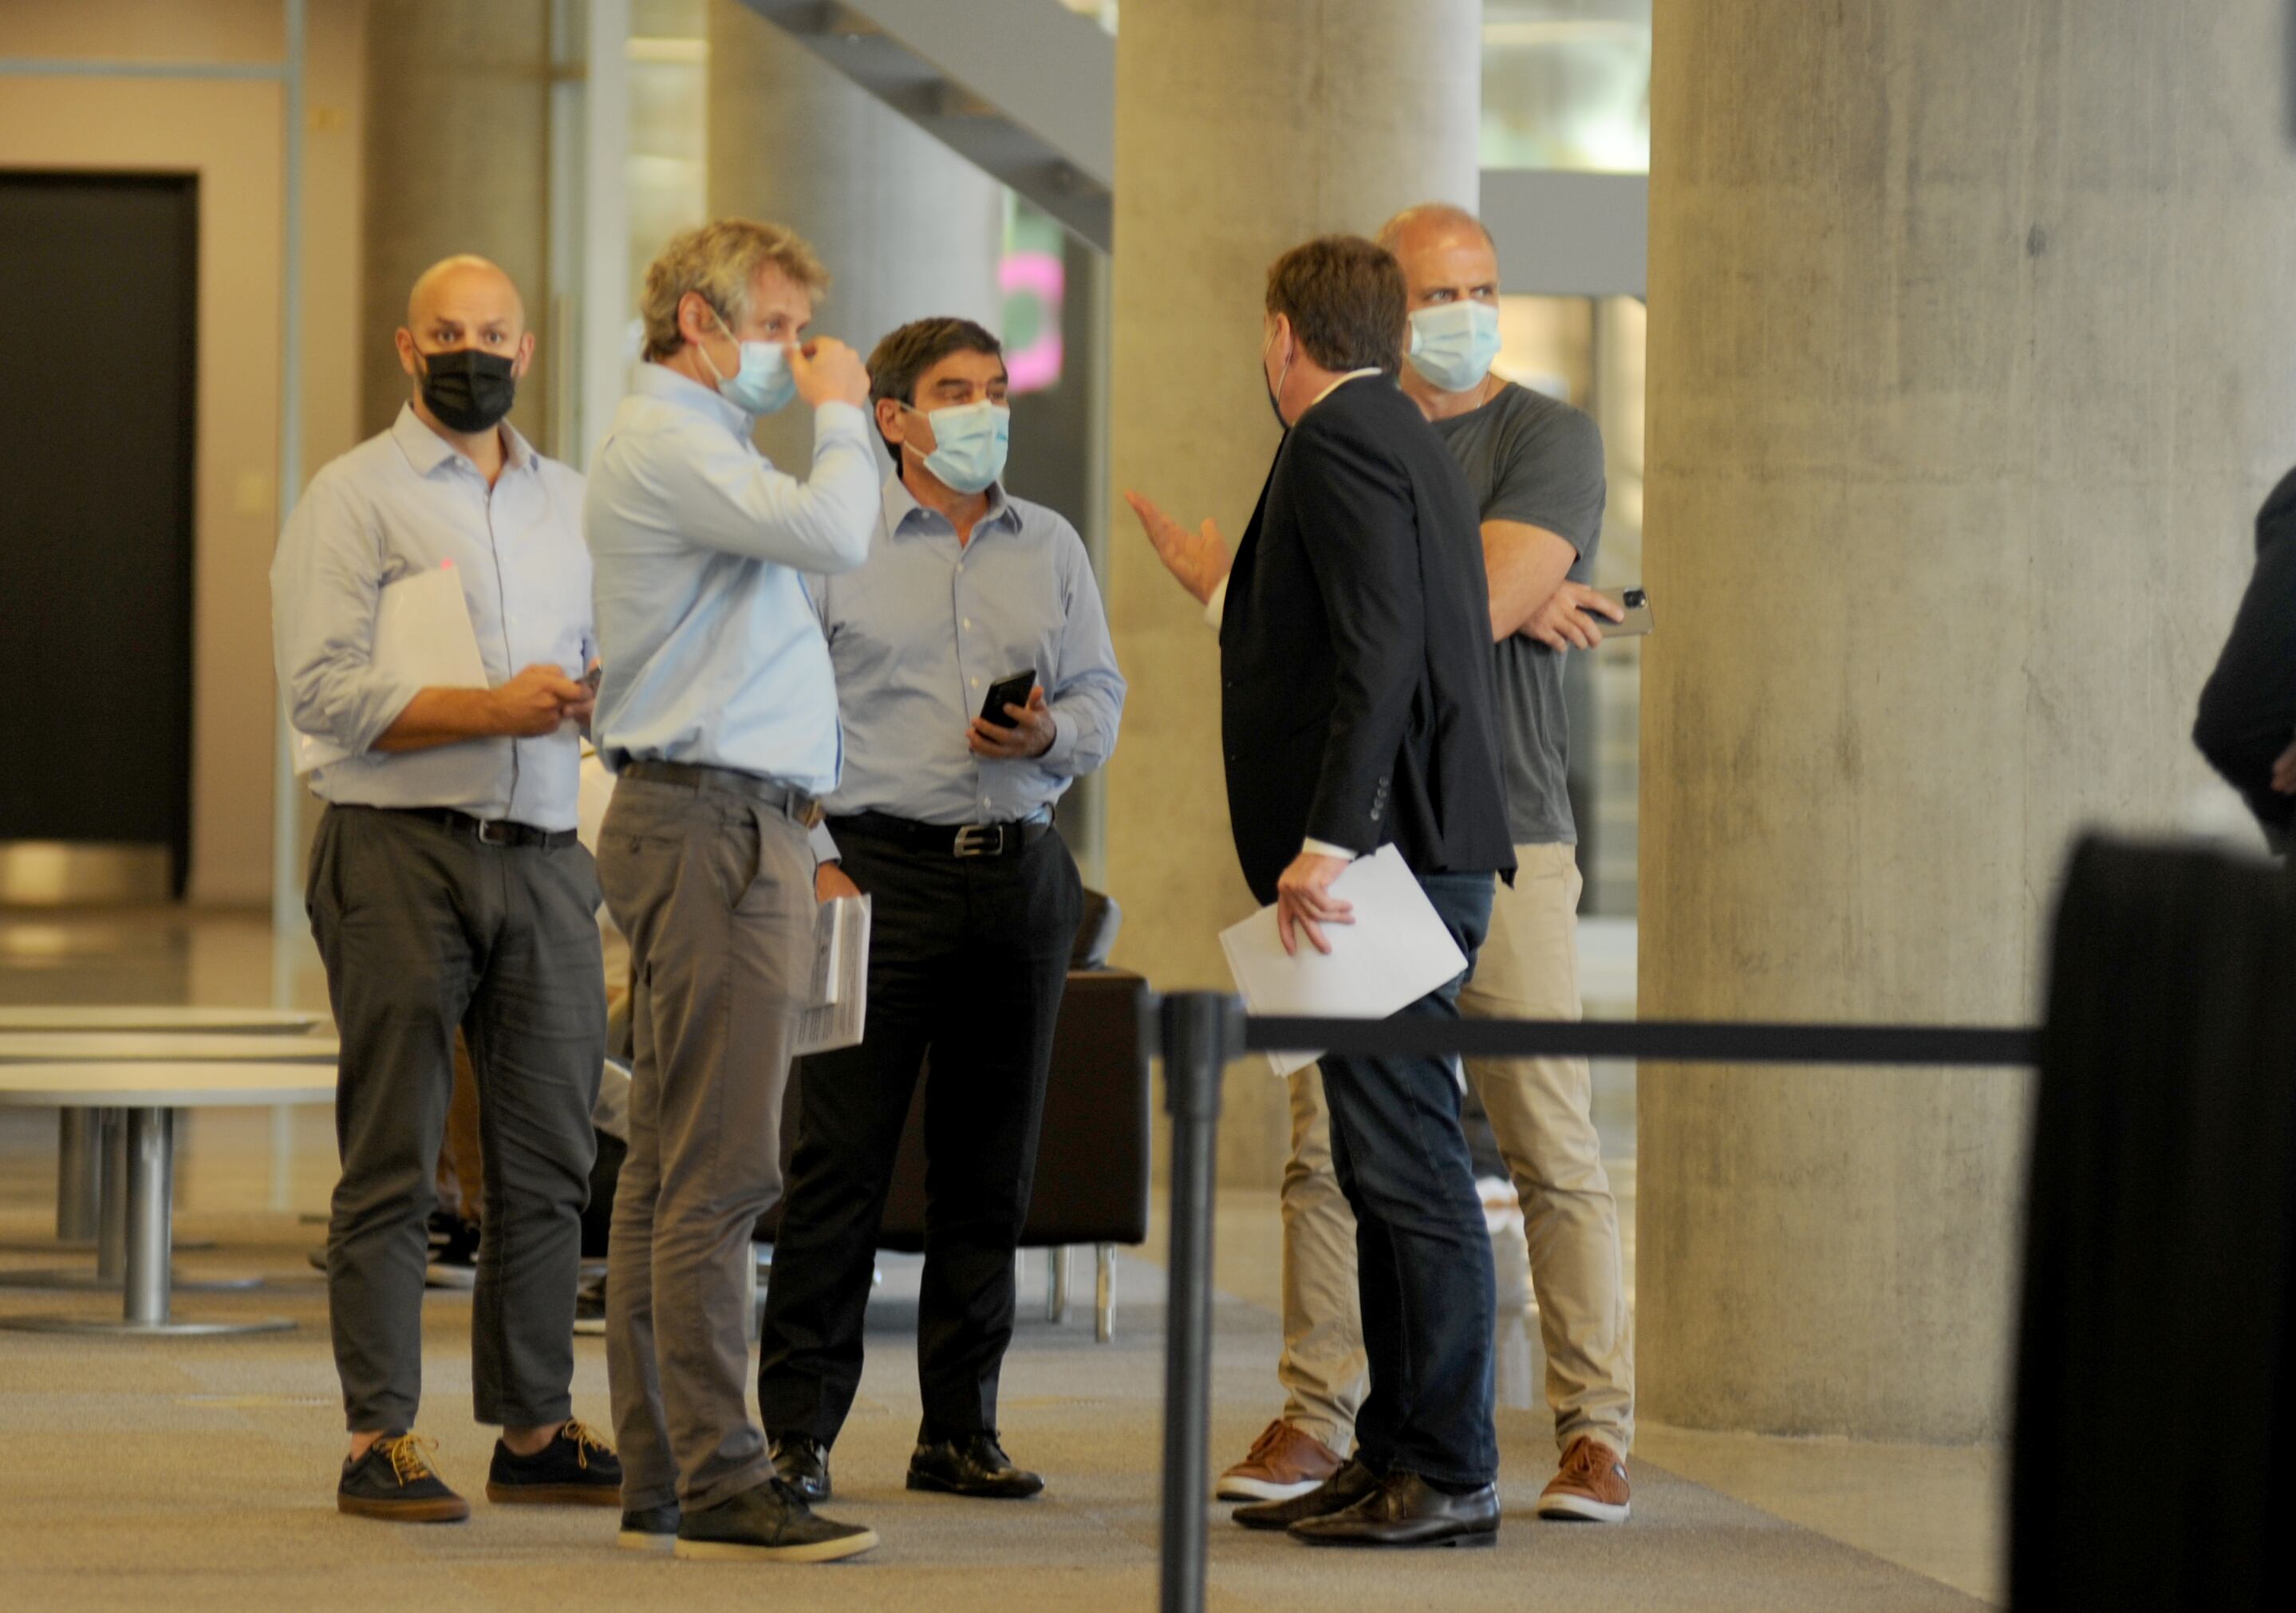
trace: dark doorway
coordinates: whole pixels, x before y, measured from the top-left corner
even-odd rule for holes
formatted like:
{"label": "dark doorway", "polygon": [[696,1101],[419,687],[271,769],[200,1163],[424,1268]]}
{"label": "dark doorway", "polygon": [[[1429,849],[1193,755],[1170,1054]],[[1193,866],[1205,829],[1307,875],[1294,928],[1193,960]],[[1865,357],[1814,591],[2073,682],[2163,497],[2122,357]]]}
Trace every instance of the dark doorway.
{"label": "dark doorway", "polygon": [[0,367],[10,405],[0,415],[0,845],[23,840],[167,848],[172,891],[180,897],[188,867],[192,705],[192,593],[197,205],[192,176],[0,171]]}

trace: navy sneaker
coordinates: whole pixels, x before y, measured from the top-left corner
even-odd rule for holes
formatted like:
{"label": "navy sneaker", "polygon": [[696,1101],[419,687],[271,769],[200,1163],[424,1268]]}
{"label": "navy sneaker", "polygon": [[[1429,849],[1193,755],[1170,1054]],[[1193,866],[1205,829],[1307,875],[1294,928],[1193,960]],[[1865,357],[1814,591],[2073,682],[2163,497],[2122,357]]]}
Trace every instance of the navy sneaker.
{"label": "navy sneaker", "polygon": [[499,1439],[495,1447],[486,1492],[488,1501],[498,1504],[548,1503],[619,1507],[623,1473],[614,1449],[578,1421],[569,1420],[556,1432],[550,1443],[531,1455],[516,1455]]}
{"label": "navy sneaker", "polygon": [[427,1453],[436,1448],[435,1441],[397,1431],[377,1440],[359,1459],[345,1461],[338,1489],[339,1512],[401,1522],[454,1522],[468,1519],[470,1504],[447,1486],[431,1466]]}

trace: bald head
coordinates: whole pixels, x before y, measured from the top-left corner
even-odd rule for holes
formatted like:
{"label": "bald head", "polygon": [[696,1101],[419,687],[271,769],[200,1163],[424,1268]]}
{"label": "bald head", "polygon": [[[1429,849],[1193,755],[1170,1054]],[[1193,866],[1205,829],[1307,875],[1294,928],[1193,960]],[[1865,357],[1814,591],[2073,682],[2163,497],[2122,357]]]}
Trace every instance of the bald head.
{"label": "bald head", "polygon": [[1446,202],[1427,202],[1402,210],[1386,222],[1377,234],[1377,242],[1395,256],[1404,273],[1409,306],[1412,309],[1458,299],[1496,300],[1499,271],[1495,244],[1487,228],[1472,212]]}
{"label": "bald head", "polygon": [[407,327],[420,334],[427,323],[443,315],[468,324],[474,319],[506,320],[513,342],[524,331],[523,302],[509,276],[494,263],[477,255],[462,254],[446,258],[430,266],[417,278],[409,294]]}
{"label": "bald head", "polygon": [[[406,324],[394,333],[402,368],[413,382],[414,405],[419,417],[447,430],[462,430],[442,424],[439,408],[425,401],[422,391],[425,373],[438,373],[430,361],[440,355],[467,351],[488,355],[509,363],[512,380],[523,376],[530,362],[535,339],[526,328],[522,301],[511,278],[491,261],[472,255],[456,255],[432,265],[418,277],[409,294]],[[506,390],[492,416],[479,411],[469,418],[487,422],[464,433],[493,441],[492,422],[508,405]]]}

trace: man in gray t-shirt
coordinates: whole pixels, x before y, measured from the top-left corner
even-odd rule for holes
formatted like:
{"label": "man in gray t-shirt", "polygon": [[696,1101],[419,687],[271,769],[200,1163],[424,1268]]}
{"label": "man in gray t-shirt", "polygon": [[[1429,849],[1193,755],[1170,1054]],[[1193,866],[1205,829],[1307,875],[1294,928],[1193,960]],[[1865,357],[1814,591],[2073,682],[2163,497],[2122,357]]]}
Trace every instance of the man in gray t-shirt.
{"label": "man in gray t-shirt", "polygon": [[[1498,718],[1518,873],[1496,893],[1490,929],[1458,1005],[1468,1017],[1558,1019],[1579,1018],[1575,915],[1581,886],[1566,783],[1568,741],[1562,675],[1567,650],[1594,648],[1620,608],[1587,586],[1606,495],[1600,431],[1586,414],[1490,373],[1498,348],[1498,264],[1489,235],[1470,213],[1433,203],[1399,214],[1379,237],[1402,265],[1411,312],[1410,349],[1400,382],[1456,454],[1479,502],[1480,530],[1458,540],[1480,543],[1488,585]],[[1541,1516],[1620,1522],[1630,1511],[1625,1462],[1633,1427],[1633,1368],[1616,1207],[1601,1159],[1585,1060],[1466,1060],[1466,1078],[1488,1115],[1522,1209],[1562,1464],[1538,1502]],[[1251,1527],[1275,1527],[1347,1500],[1318,1486],[1340,1470],[1367,1384],[1357,1298],[1355,1224],[1332,1169],[1328,1109],[1314,1066],[1290,1076],[1292,1149],[1283,1176],[1284,1410],[1217,1486],[1220,1498],[1263,1502],[1238,1517]],[[1161,560],[1217,619],[1230,555],[1212,523],[1190,532],[1139,495],[1127,494]]]}
{"label": "man in gray t-shirt", "polygon": [[[1518,523],[1562,538],[1575,552],[1564,574],[1568,581],[1583,585],[1590,580],[1605,504],[1604,461],[1599,430],[1589,417],[1568,404],[1510,382],[1489,379],[1496,390],[1488,402],[1432,423],[1464,471],[1484,522]],[[1564,651],[1556,624],[1545,642],[1528,629],[1509,632],[1494,644],[1494,672],[1512,839],[1518,844],[1575,844],[1577,835],[1567,790],[1568,733],[1563,695]]]}

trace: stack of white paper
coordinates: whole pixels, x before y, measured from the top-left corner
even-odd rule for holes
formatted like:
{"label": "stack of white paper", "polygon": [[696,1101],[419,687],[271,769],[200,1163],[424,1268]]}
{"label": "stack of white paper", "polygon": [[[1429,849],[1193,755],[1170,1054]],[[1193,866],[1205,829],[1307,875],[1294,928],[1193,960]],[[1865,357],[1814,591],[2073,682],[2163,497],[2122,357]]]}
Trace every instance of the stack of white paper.
{"label": "stack of white paper", "polygon": [[[1391,844],[1349,864],[1331,885],[1332,895],[1353,905],[1353,923],[1321,927],[1332,952],[1324,954],[1296,928],[1297,953],[1286,954],[1280,940],[1276,907],[1269,906],[1221,933],[1220,940],[1237,987],[1252,1015],[1384,1019],[1446,983],[1466,969],[1466,959],[1397,849]],[[1321,1055],[1305,1051],[1267,1053],[1274,1073],[1286,1076]]]}
{"label": "stack of white paper", "polygon": [[809,1006],[800,1017],[793,1052],[800,1056],[857,1044],[864,1039],[872,899],[867,895],[842,897],[817,904],[816,944]]}
{"label": "stack of white paper", "polygon": [[[485,688],[490,686],[457,571],[450,564],[414,573],[381,590],[369,664],[390,676],[423,687]],[[296,769],[299,775],[344,759],[350,754],[332,741],[297,731]]]}

